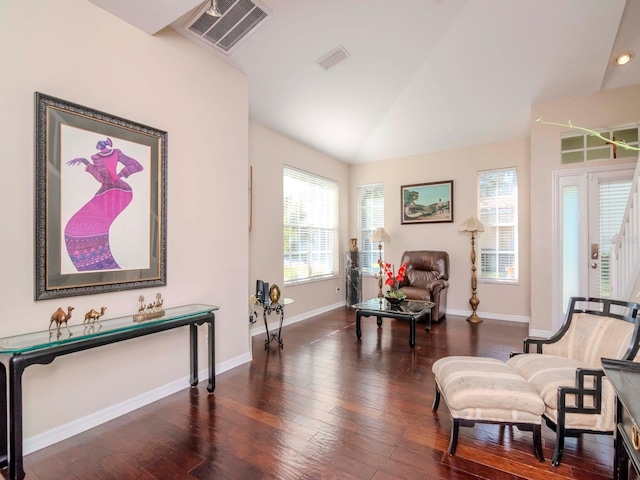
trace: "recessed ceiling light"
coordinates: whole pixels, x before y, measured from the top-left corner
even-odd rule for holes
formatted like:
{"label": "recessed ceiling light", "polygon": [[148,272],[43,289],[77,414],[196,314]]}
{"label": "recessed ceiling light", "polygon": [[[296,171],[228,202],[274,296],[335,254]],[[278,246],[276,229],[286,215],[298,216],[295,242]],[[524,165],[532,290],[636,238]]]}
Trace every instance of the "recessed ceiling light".
{"label": "recessed ceiling light", "polygon": [[631,52],[624,52],[617,56],[615,60],[615,64],[621,66],[626,64],[630,62],[633,58],[634,54]]}

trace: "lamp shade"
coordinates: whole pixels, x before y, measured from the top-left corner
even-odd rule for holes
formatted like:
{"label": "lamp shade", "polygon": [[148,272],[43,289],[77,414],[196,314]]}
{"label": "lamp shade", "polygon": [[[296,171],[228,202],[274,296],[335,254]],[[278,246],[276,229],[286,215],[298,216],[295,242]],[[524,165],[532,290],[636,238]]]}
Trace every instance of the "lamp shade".
{"label": "lamp shade", "polygon": [[468,216],[465,220],[459,227],[459,231],[480,232],[484,232],[484,226],[476,216]]}
{"label": "lamp shade", "polygon": [[388,234],[386,232],[383,227],[376,229],[370,239],[372,242],[383,243],[390,243],[390,238]]}

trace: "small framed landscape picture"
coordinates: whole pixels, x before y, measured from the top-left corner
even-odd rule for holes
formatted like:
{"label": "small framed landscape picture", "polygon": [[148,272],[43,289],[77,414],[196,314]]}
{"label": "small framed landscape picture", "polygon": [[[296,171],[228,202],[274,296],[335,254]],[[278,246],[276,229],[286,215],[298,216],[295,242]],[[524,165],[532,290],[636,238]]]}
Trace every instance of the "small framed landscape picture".
{"label": "small framed landscape picture", "polygon": [[437,182],[401,186],[401,200],[402,210],[401,214],[402,224],[413,224],[434,223],[453,222],[453,180]]}

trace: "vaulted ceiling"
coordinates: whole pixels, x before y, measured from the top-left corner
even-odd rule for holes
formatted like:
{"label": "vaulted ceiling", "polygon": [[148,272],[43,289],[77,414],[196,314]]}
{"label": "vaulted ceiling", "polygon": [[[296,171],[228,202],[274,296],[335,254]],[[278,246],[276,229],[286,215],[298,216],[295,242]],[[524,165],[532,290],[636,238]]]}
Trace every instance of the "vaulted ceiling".
{"label": "vaulted ceiling", "polygon": [[[89,0],[95,4],[152,35],[165,28],[172,28],[247,74],[250,82],[250,119],[341,160],[352,163],[374,161],[529,136],[531,104],[640,83],[640,58],[621,68],[612,63],[617,54],[628,49],[640,56],[640,0],[253,0],[267,15],[267,19],[225,54],[192,35],[185,26],[204,11],[209,3],[196,0]],[[339,46],[349,55],[327,71],[316,61]],[[220,9],[224,15],[240,0],[219,0]]]}

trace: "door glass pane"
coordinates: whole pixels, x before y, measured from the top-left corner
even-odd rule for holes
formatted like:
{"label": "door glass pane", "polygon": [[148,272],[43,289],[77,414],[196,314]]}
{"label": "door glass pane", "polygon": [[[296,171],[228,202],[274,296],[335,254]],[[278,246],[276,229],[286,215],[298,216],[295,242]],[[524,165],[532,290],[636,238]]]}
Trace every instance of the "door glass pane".
{"label": "door glass pane", "polygon": [[612,296],[611,285],[611,265],[610,258],[612,237],[619,232],[626,207],[631,187],[631,180],[616,180],[618,181],[605,182],[599,184],[600,236],[600,283],[599,288],[600,296],[604,298],[608,298]]}
{"label": "door glass pane", "polygon": [[579,295],[580,281],[580,207],[579,188],[576,184],[562,187],[562,237],[563,241],[562,250],[563,265],[562,302],[563,308],[567,305],[570,297]]}

